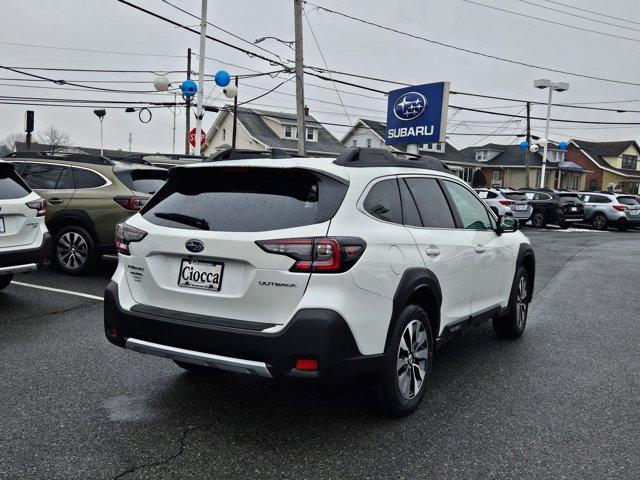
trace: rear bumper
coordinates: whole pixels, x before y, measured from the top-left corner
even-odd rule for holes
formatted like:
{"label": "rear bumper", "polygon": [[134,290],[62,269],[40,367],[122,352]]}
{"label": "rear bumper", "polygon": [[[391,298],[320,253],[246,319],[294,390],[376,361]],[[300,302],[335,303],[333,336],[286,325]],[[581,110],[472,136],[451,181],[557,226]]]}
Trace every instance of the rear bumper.
{"label": "rear bumper", "polygon": [[31,271],[48,267],[50,263],[51,255],[51,235],[47,232],[43,234],[43,239],[42,243],[38,248],[32,249],[0,253],[0,275],[18,273]]}
{"label": "rear bumper", "polygon": [[[214,324],[202,322],[199,318],[178,312],[150,313],[150,309],[125,310],[119,304],[117,283],[111,282],[106,288],[104,300],[104,315],[105,333],[108,340],[115,345],[140,352],[223,369],[269,377],[291,376],[296,377],[344,377],[373,374],[382,366],[383,355],[362,355],[346,322],[337,312],[326,309],[301,309],[281,332],[270,333],[248,328],[239,328],[243,322],[222,319]],[[301,371],[295,369],[296,359],[315,359],[318,363],[318,371]]]}

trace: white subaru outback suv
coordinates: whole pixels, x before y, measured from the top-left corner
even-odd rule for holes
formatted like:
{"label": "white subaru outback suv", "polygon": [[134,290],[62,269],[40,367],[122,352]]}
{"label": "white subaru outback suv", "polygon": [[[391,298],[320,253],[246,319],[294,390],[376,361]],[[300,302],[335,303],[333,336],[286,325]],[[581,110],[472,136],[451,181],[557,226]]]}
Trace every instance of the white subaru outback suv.
{"label": "white subaru outback suv", "polygon": [[417,160],[399,159],[383,149],[349,149],[336,159],[307,158],[224,161],[172,168],[168,181],[138,214],[117,227],[118,267],[105,293],[104,329],[109,342],[131,350],[170,358],[188,371],[212,367],[268,377],[311,377],[371,375],[377,379],[384,408],[393,415],[404,415],[415,409],[425,392],[436,346],[461,332],[490,318],[499,337],[516,338],[524,331],[534,283],[535,261],[531,246],[511,217],[496,218],[478,196],[439,161],[425,156]]}
{"label": "white subaru outback suv", "polygon": [[25,182],[15,173],[14,164],[0,160],[0,291],[8,286],[12,279],[14,274],[27,272],[47,267],[50,262],[51,238],[45,225],[46,202],[29,188]]}

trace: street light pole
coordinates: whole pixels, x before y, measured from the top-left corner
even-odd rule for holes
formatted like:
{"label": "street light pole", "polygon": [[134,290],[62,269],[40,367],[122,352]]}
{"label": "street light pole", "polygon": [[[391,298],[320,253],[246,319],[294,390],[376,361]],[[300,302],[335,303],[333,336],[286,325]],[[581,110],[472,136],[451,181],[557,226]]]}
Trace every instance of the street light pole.
{"label": "street light pole", "polygon": [[208,0],[202,0],[201,20],[200,24],[201,28],[200,37],[199,62],[199,75],[198,80],[197,103],[196,128],[195,135],[195,155],[199,156],[201,153],[201,145],[200,141],[202,128],[203,110],[204,71],[205,63],[206,32],[207,22],[207,8]]}
{"label": "street light pole", "polygon": [[296,87],[296,102],[297,122],[298,144],[298,155],[304,157],[306,153],[305,140],[306,142],[305,119],[304,81],[303,74],[303,38],[302,15],[302,0],[294,0],[294,20],[295,42],[295,65]]}
{"label": "street light pole", "polygon": [[552,81],[545,79],[541,79],[534,81],[534,88],[544,89],[548,88],[549,90],[546,121],[544,145],[542,166],[541,175],[540,188],[544,188],[545,184],[546,167],[548,147],[550,122],[552,99],[553,91],[563,92],[569,89],[569,84],[565,82],[552,83]]}

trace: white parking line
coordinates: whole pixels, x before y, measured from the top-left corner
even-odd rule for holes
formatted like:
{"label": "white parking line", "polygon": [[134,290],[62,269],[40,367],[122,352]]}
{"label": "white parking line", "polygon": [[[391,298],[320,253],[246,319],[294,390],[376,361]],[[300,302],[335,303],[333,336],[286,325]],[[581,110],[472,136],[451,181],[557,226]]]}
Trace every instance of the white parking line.
{"label": "white parking line", "polygon": [[54,288],[38,285],[20,282],[12,281],[11,284],[26,287],[38,289],[55,292],[87,298],[100,301],[104,301],[103,297],[78,292]]}

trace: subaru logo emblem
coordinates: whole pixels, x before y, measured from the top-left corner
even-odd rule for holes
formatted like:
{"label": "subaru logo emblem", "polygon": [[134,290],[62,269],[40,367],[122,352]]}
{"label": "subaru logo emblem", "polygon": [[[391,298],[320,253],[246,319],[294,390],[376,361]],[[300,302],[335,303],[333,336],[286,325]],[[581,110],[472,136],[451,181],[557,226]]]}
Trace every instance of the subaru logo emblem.
{"label": "subaru logo emblem", "polygon": [[199,253],[203,251],[204,249],[204,244],[200,240],[194,239],[193,239],[186,241],[185,246],[187,250],[193,253]]}
{"label": "subaru logo emblem", "polygon": [[425,97],[421,94],[417,92],[410,92],[402,95],[397,99],[394,105],[394,113],[397,118],[404,121],[414,119],[421,115],[427,108],[428,103]]}

